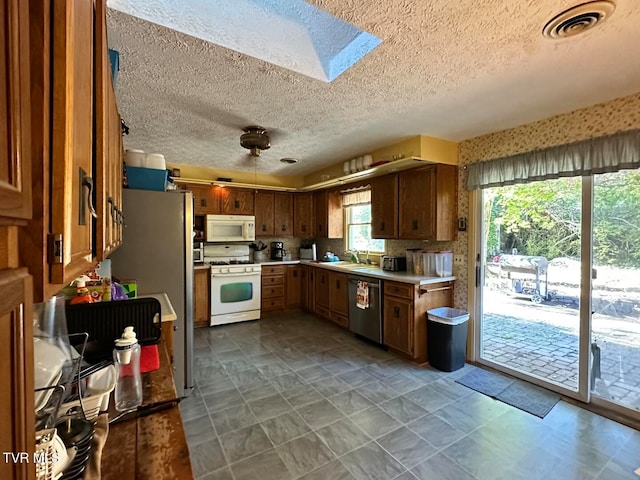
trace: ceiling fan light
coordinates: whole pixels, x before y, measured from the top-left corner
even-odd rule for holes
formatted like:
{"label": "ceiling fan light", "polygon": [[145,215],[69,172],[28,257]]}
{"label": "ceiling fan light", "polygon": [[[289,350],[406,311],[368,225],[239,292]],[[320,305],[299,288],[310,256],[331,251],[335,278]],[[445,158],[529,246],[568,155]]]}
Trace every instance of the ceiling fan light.
{"label": "ceiling fan light", "polygon": [[283,163],[288,164],[294,164],[298,162],[299,160],[295,158],[287,157],[286,158],[282,158],[279,160]]}

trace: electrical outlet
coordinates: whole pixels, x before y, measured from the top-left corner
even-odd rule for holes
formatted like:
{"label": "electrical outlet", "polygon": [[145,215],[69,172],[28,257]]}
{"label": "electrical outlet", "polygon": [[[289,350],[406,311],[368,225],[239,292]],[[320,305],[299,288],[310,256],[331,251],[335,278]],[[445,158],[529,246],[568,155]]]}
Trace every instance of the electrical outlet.
{"label": "electrical outlet", "polygon": [[462,265],[466,263],[466,257],[463,255],[454,255],[454,257],[453,261],[454,265]]}

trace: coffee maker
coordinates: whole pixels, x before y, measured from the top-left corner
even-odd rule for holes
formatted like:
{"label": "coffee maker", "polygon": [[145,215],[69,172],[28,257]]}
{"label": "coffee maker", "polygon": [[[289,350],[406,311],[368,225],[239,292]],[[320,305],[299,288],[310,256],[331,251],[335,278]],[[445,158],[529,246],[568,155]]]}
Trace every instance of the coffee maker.
{"label": "coffee maker", "polygon": [[271,242],[271,260],[281,261],[285,258],[286,252],[284,248],[283,242]]}

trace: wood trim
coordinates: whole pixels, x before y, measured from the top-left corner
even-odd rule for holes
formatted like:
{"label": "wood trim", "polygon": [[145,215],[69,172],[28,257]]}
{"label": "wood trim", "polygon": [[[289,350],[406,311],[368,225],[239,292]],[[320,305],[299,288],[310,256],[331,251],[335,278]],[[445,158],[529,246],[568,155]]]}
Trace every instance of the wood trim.
{"label": "wood trim", "polygon": [[[0,403],[3,407],[1,423],[2,427],[1,443],[4,451],[21,452],[29,452],[30,459],[35,449],[34,436],[35,429],[34,402],[33,352],[32,291],[32,280],[26,268],[0,271],[0,319],[3,323],[0,327],[0,337],[8,336],[5,346],[9,351],[9,366],[3,363],[1,374],[8,377],[11,388],[0,390]],[[0,461],[0,478],[11,478],[17,480],[25,480],[35,478],[35,467],[33,463],[25,464],[8,464]],[[5,407],[10,408],[11,416],[7,419]],[[10,325],[3,324],[8,320]]]}

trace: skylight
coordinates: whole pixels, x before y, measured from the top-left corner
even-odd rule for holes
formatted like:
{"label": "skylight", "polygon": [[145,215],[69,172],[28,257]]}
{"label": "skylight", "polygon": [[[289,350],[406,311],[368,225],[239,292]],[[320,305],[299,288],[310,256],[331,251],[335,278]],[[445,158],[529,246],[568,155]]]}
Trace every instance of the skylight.
{"label": "skylight", "polygon": [[108,0],[108,7],[216,44],[326,82],[332,81],[379,45],[381,39],[301,0]]}

